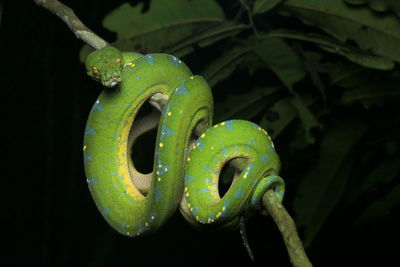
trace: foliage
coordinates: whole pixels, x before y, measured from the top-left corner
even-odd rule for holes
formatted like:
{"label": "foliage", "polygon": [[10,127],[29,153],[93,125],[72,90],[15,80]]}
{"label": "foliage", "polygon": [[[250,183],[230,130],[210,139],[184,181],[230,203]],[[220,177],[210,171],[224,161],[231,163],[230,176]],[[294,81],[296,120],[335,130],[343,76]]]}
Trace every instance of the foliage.
{"label": "foliage", "polygon": [[[399,186],[395,184],[395,178],[399,171],[399,119],[394,116],[398,108],[400,77],[400,72],[396,67],[400,59],[400,7],[397,0],[322,0],[244,0],[231,2],[208,0],[152,0],[148,9],[144,13],[142,3],[135,6],[126,3],[109,13],[103,20],[103,27],[117,34],[114,45],[122,49],[144,53],[155,52],[171,53],[183,58],[192,69],[199,70],[213,88],[216,99],[216,122],[231,119],[247,119],[258,123],[269,131],[275,142],[283,163],[283,176],[289,184],[287,189],[293,200],[292,204],[296,222],[303,232],[306,245],[310,245],[327,220],[340,210],[356,214],[350,224],[358,224],[389,217],[399,210],[400,199]],[[233,18],[227,18],[224,9],[234,10],[238,14]],[[358,205],[368,199],[368,205]],[[82,49],[82,58],[88,49]]]}

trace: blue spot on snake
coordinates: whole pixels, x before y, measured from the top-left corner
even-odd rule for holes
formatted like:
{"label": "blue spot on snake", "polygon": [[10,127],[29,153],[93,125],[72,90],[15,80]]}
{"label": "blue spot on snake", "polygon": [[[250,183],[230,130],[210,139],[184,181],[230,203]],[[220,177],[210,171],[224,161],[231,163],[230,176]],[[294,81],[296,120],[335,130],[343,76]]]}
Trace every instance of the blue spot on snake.
{"label": "blue spot on snake", "polygon": [[259,130],[260,127],[256,124],[255,123],[251,123],[252,127],[257,130]]}
{"label": "blue spot on snake", "polygon": [[170,170],[170,166],[161,166],[163,167],[159,167],[157,168],[158,174],[159,176],[163,176],[162,175]]}
{"label": "blue spot on snake", "polygon": [[[207,171],[211,172],[215,174],[218,174],[218,171],[211,167],[207,165],[202,165],[202,168]],[[209,179],[208,177],[207,179]],[[211,179],[210,180],[211,182]]]}
{"label": "blue spot on snake", "polygon": [[106,208],[101,211],[101,212],[103,216],[107,216],[108,215],[110,210],[108,209],[110,208]]}
{"label": "blue spot on snake", "polygon": [[224,205],[226,208],[227,210],[230,205],[230,199],[226,199],[224,203]]}
{"label": "blue spot on snake", "polygon": [[153,220],[157,217],[157,213],[153,211],[149,214],[149,219]]}
{"label": "blue spot on snake", "polygon": [[85,133],[87,135],[95,135],[96,133],[96,131],[88,124],[86,128]]}
{"label": "blue spot on snake", "polygon": [[161,133],[160,138],[161,140],[165,138],[166,137],[174,135],[174,131],[165,125],[164,124],[161,128]]}
{"label": "blue spot on snake", "polygon": [[185,183],[188,184],[194,181],[195,179],[195,177],[190,175],[185,175],[184,179],[185,177]]}
{"label": "blue spot on snake", "polygon": [[154,59],[152,55],[150,54],[151,55],[146,55],[145,58],[146,60],[149,65],[154,65]]}
{"label": "blue spot on snake", "polygon": [[91,162],[93,158],[90,156],[86,154],[84,154],[84,162]]}
{"label": "blue spot on snake", "polygon": [[195,206],[197,207],[192,207],[192,210],[191,211],[193,216],[197,216],[199,211],[199,207]]}
{"label": "blue spot on snake", "polygon": [[250,146],[255,145],[256,145],[256,142],[254,137],[250,137],[250,139],[246,144]]}
{"label": "blue spot on snake", "polygon": [[225,157],[227,156],[229,152],[227,148],[226,147],[222,147],[222,152]]}
{"label": "blue spot on snake", "polygon": [[272,152],[276,152],[276,151],[273,145],[270,146],[270,151]]}
{"label": "blue spot on snake", "polygon": [[208,193],[210,191],[209,188],[202,188],[198,191],[200,191],[200,193]]}
{"label": "blue spot on snake", "polygon": [[97,181],[97,179],[92,177],[88,177],[90,178],[87,178],[87,182],[88,184],[90,190],[91,188]]}
{"label": "blue spot on snake", "polygon": [[200,139],[196,142],[196,147],[201,150],[205,147],[205,146]]}
{"label": "blue spot on snake", "polygon": [[244,197],[244,193],[242,189],[240,188],[236,190],[235,195],[234,194],[235,199],[242,199]]}
{"label": "blue spot on snake", "polygon": [[92,111],[95,110],[102,111],[103,109],[103,107],[100,101],[95,101],[97,102],[93,105],[92,110]]}
{"label": "blue spot on snake", "polygon": [[266,153],[261,156],[261,160],[265,163],[268,163],[269,159],[269,155]]}
{"label": "blue spot on snake", "polygon": [[126,231],[126,227],[127,223],[125,221],[123,224],[122,222],[119,230],[119,231],[123,233],[127,232]]}
{"label": "blue spot on snake", "polygon": [[228,131],[229,130],[230,131],[234,129],[234,121],[232,120],[228,121],[227,122],[226,120],[225,125]]}
{"label": "blue spot on snake", "polygon": [[155,190],[155,198],[156,200],[160,200],[163,196],[162,196],[161,192],[160,192],[158,187],[156,187]]}
{"label": "blue spot on snake", "polygon": [[253,170],[252,169],[254,168],[254,163],[250,163],[247,168],[248,173],[249,172]]}
{"label": "blue spot on snake", "polygon": [[175,94],[180,94],[186,96],[188,96],[189,92],[185,86],[184,82],[182,82],[179,87],[178,90],[175,91]]}
{"label": "blue spot on snake", "polygon": [[178,67],[181,63],[181,62],[177,57],[173,56],[171,56],[171,61],[172,65],[175,65],[173,66]]}

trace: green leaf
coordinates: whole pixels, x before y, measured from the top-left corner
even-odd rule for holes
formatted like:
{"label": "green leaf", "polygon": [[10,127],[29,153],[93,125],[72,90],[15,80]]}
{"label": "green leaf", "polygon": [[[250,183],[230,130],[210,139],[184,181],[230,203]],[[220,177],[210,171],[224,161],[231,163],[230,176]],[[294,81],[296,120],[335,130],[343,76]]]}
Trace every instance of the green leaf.
{"label": "green leaf", "polygon": [[372,10],[356,8],[346,4],[342,1],[300,0],[287,0],[281,4],[279,9],[284,12],[295,16],[302,20],[304,23],[313,25],[321,29],[330,34],[344,43],[348,40],[352,40],[363,50],[395,61],[400,62],[400,51],[398,48],[400,45],[400,26],[398,18],[394,15],[378,16]]}
{"label": "green leaf", "polygon": [[266,97],[276,92],[280,87],[276,86],[270,87],[252,89],[242,94],[231,94],[227,95],[224,101],[219,103],[215,108],[215,124],[232,118],[239,119],[250,119],[263,109],[265,108],[266,102]]}
{"label": "green leaf", "polygon": [[224,22],[225,18],[222,10],[215,0],[193,1],[172,0],[168,1],[158,0],[153,0],[147,13],[141,13],[142,7],[141,3],[133,7],[128,3],[123,4],[105,17],[103,21],[104,27],[112,31],[117,33],[117,41],[114,45],[119,48],[125,50],[146,53],[157,51],[165,51],[172,48],[181,42],[191,38],[195,38],[211,28]]}
{"label": "green leaf", "polygon": [[321,142],[318,163],[311,171],[304,176],[300,184],[294,200],[294,210],[296,214],[296,223],[300,226],[304,227],[305,246],[310,245],[315,236],[318,232],[328,216],[337,204],[345,190],[354,157],[354,146],[366,128],[363,124],[352,121],[347,122],[342,122],[337,124],[327,132]]}
{"label": "green leaf", "polygon": [[363,195],[372,193],[375,189],[376,191],[379,186],[392,182],[399,173],[400,169],[400,158],[389,158],[382,162],[381,162],[364,177],[357,183],[347,190],[345,199],[346,203],[350,203],[355,201],[358,198]]}
{"label": "green leaf", "polygon": [[268,36],[273,37],[287,38],[310,42],[319,45],[323,49],[328,52],[346,57],[348,59],[353,62],[361,65],[365,67],[382,70],[388,70],[393,69],[394,65],[393,61],[384,57],[378,56],[364,51],[356,47],[351,46],[343,43],[333,38],[328,37],[323,35],[312,33],[307,34],[305,33],[282,29],[278,29],[268,34]]}
{"label": "green leaf", "polygon": [[287,87],[291,89],[293,88],[293,85],[303,79],[307,74],[301,58],[286,42],[280,39],[276,38],[262,38],[256,45],[254,49],[255,53],[262,59],[266,66],[274,72],[285,85]]}
{"label": "green leaf", "polygon": [[378,12],[386,12],[390,10],[393,10],[399,17],[400,15],[400,1],[396,0],[345,0],[347,3],[355,5],[359,5],[368,4],[371,9]]}
{"label": "green leaf", "polygon": [[226,21],[214,26],[213,26],[206,30],[192,37],[182,41],[177,42],[175,45],[165,51],[165,52],[173,54],[176,56],[181,57],[193,51],[194,50],[193,45],[197,44],[200,47],[205,47],[210,45],[218,41],[235,35],[248,28],[248,25],[240,24],[236,25],[233,21]]}
{"label": "green leaf", "polygon": [[371,78],[373,71],[369,69],[366,69],[358,65],[349,63],[348,61],[339,60],[334,62],[331,61],[321,65],[324,70],[322,72],[327,74],[329,79],[329,86],[333,86],[335,85],[346,88],[353,88],[360,85],[360,84],[364,83]]}
{"label": "green leaf", "polygon": [[321,46],[322,49],[329,52],[338,54],[343,56],[347,58],[351,61],[365,67],[381,70],[390,70],[394,68],[394,62],[386,58],[369,54],[355,48],[348,47],[346,48],[343,47],[341,48],[338,46],[334,48],[330,47]]}
{"label": "green leaf", "polygon": [[[300,115],[301,109],[297,107],[293,104],[294,100],[290,97],[286,97],[279,100],[274,103],[268,110],[259,123],[261,127],[267,130],[272,138],[276,138],[296,117]],[[307,97],[302,101],[305,106],[311,105],[314,101],[313,99]]]}
{"label": "green leaf", "polygon": [[235,46],[217,58],[210,64],[207,67],[203,72],[202,70],[202,75],[207,81],[210,87],[212,87],[220,81],[224,79],[230,75],[239,65],[242,61],[244,59],[244,55],[251,51],[249,48],[239,46]]}
{"label": "green leaf", "polygon": [[396,207],[398,211],[400,207],[400,186],[398,183],[390,192],[384,195],[382,199],[377,200],[369,205],[360,215],[356,220],[355,224],[363,223],[369,221],[374,221],[379,220],[391,215],[398,214],[395,210]]}
{"label": "green leaf", "polygon": [[318,122],[315,116],[311,112],[307,106],[300,97],[296,94],[297,95],[293,98],[291,100],[292,105],[298,110],[299,117],[302,122],[303,127],[306,135],[306,139],[308,143],[314,143],[315,139],[311,133],[312,128],[317,128],[321,129],[322,125]]}
{"label": "green leaf", "polygon": [[254,6],[252,12],[254,14],[258,14],[263,13],[269,11],[283,1],[284,0],[257,0],[254,2]]}
{"label": "green leaf", "polygon": [[321,65],[324,65],[320,62],[324,59],[324,55],[320,53],[312,51],[302,50],[301,52],[304,59],[304,65],[307,71],[308,72],[313,83],[318,89],[320,93],[323,98],[324,102],[326,102],[325,85],[322,81],[320,75],[323,71]]}
{"label": "green leaf", "polygon": [[342,97],[342,103],[347,104],[352,103],[358,101],[362,102],[365,108],[369,108],[374,105],[379,105],[389,101],[392,101],[400,98],[400,92],[397,87],[392,85],[400,84],[400,73],[394,73],[391,75],[387,75],[382,79],[377,81],[369,82],[364,83],[358,86],[353,89],[345,91]]}
{"label": "green leaf", "polygon": [[290,98],[283,98],[273,104],[271,107],[263,117],[260,122],[260,126],[268,131],[270,136],[274,139],[297,117],[298,111],[292,104]]}
{"label": "green leaf", "polygon": [[388,90],[382,90],[379,85],[375,84],[366,83],[351,90],[345,91],[342,98],[342,103],[347,104],[357,101],[361,101],[365,108],[369,108],[374,105],[378,105],[383,103],[386,101],[390,101],[397,97],[397,100],[400,96],[400,91],[396,88],[390,87],[392,88],[385,88]]}

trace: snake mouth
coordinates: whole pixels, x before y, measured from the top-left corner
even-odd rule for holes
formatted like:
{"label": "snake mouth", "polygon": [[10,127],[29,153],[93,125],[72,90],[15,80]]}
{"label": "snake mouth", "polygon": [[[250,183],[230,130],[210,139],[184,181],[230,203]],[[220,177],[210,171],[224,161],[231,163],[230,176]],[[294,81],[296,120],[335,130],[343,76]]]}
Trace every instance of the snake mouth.
{"label": "snake mouth", "polygon": [[110,79],[104,80],[102,82],[102,84],[107,87],[113,87],[117,85],[117,84],[121,82],[121,77],[119,76],[113,76],[109,78]]}

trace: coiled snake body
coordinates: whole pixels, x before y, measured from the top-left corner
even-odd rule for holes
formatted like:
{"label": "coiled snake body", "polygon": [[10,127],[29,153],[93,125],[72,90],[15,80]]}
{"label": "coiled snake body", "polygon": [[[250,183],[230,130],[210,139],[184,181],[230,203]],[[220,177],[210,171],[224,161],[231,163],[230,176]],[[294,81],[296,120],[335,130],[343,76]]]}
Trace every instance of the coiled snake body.
{"label": "coiled snake body", "polygon": [[[212,126],[213,102],[210,88],[201,76],[194,76],[183,62],[174,56],[166,54],[154,54],[144,55],[121,51],[112,47],[106,47],[89,55],[86,61],[87,72],[91,77],[109,87],[120,83],[120,88],[104,89],[93,106],[87,122],[84,140],[84,158],[85,170],[90,191],[102,215],[113,228],[124,235],[135,236],[156,230],[174,213],[180,204],[180,210],[186,220],[195,225],[215,224],[225,227],[237,225],[241,214],[247,210],[261,209],[261,199],[266,190],[273,189],[283,199],[284,187],[283,180],[279,177],[280,163],[272,142],[266,131],[255,124],[245,120],[230,120]],[[163,109],[159,122],[155,152],[153,172],[148,175],[141,174],[136,170],[131,158],[131,151],[133,136],[138,136],[135,118],[140,108],[149,98],[158,96],[168,99]],[[221,198],[218,189],[218,180],[222,167],[229,161],[234,162],[238,171],[228,191]],[[140,151],[132,155],[137,158],[148,151]],[[198,133],[198,139],[193,139],[194,132]]]}

